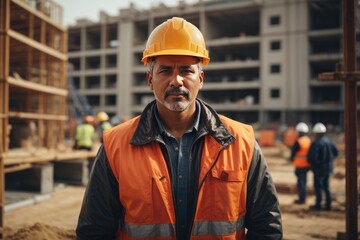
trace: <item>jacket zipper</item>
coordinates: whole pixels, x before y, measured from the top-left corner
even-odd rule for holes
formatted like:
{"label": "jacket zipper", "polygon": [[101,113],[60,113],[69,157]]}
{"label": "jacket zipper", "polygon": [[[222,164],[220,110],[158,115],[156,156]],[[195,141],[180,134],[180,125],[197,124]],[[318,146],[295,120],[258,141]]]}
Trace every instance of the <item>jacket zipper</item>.
{"label": "jacket zipper", "polygon": [[198,196],[201,189],[205,181],[205,180],[209,174],[216,164],[219,158],[221,153],[225,148],[227,146],[222,146],[219,151],[216,157],[214,162],[207,173],[206,173],[199,186],[195,198],[196,196],[195,207],[195,211],[193,212],[191,220],[192,224],[192,230],[191,228],[189,239],[190,239],[192,231],[194,225],[194,221],[197,207],[198,201]]}
{"label": "jacket zipper", "polygon": [[[170,155],[169,150],[164,141],[160,138],[156,138],[157,141],[163,145],[163,147],[165,147],[167,154],[168,155],[163,157],[165,157],[165,161],[169,163],[170,173],[170,179],[171,189],[173,204],[174,209],[175,213],[175,220],[176,218],[176,214],[177,210],[175,206],[176,206],[174,200],[175,202],[175,197],[173,189],[173,182],[172,178],[174,177],[174,174],[171,159],[169,157]],[[176,231],[175,233],[176,236]],[[176,230],[176,228],[174,229]]]}

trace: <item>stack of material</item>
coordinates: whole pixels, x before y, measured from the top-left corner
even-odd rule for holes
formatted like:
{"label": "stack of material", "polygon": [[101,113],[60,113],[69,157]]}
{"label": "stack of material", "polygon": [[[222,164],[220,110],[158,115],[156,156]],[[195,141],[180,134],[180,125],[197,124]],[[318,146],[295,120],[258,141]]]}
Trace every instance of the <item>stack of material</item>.
{"label": "stack of material", "polygon": [[276,145],[275,144],[276,134],[274,130],[261,130],[259,136],[258,142],[260,146],[268,146],[268,147]]}

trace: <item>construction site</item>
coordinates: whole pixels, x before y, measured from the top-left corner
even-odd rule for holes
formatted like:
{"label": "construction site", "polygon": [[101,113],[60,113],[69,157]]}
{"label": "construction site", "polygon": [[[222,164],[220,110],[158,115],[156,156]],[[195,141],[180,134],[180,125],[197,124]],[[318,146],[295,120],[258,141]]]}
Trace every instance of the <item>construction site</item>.
{"label": "construction site", "polygon": [[[213,105],[219,113],[242,122],[253,125],[259,143],[271,172],[278,194],[282,215],[284,238],[288,240],[306,239],[349,240],[358,239],[359,219],[358,215],[359,187],[358,180],[360,148],[358,130],[359,74],[360,42],[359,20],[360,4],[351,0],[333,0],[326,2],[319,0],[281,0],[272,2],[256,0],[231,1],[201,0],[191,6],[180,0],[177,7],[168,7],[161,3],[151,9],[139,10],[131,3],[127,9],[119,9],[119,16],[110,16],[101,11],[99,23],[81,19],[73,26],[63,26],[63,7],[58,0],[0,0],[0,239],[59,240],[76,240],[75,230],[85,189],[100,142],[97,138],[91,151],[73,149],[76,127],[85,115],[95,115],[101,111],[106,111],[116,125],[122,118],[135,117],[154,98],[146,85],[145,77],[147,69],[141,65],[141,57],[149,32],[162,21],[176,15],[184,17],[204,31],[209,43],[211,63],[205,70],[205,85],[198,97]],[[337,146],[340,155],[334,160],[334,173],[331,178],[333,210],[315,212],[308,209],[315,201],[312,172],[308,176],[308,199],[305,205],[293,205],[297,190],[294,167],[289,160],[291,147],[297,137],[295,125],[303,120],[310,126],[320,121],[326,124],[328,136]],[[325,22],[326,13],[337,16]],[[309,16],[303,23],[298,21],[303,15]],[[230,24],[239,26],[236,30],[229,28]]]}

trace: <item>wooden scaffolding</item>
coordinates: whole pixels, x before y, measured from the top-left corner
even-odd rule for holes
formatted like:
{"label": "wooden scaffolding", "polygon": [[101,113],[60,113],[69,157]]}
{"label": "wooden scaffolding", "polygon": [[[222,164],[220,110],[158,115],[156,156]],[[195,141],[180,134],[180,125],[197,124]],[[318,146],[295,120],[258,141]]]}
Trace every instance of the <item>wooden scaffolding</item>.
{"label": "wooden scaffolding", "polygon": [[30,168],[33,163],[41,161],[48,161],[54,159],[54,154],[49,154],[64,146],[66,122],[68,118],[67,105],[67,82],[66,78],[67,58],[67,29],[61,25],[63,7],[50,0],[0,0],[0,138],[0,220],[1,236],[3,236],[5,196],[5,190],[4,177],[6,173]]}

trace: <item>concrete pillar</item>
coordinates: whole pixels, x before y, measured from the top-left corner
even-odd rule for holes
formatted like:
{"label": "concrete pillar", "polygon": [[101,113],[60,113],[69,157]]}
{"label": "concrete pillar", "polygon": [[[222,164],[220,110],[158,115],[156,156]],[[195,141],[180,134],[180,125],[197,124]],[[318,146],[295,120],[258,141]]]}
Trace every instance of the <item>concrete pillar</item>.
{"label": "concrete pillar", "polygon": [[63,182],[78,185],[86,185],[88,181],[89,174],[88,163],[89,165],[88,159],[79,159],[77,160],[70,160],[54,162],[54,177],[55,181]]}
{"label": "concrete pillar", "polygon": [[46,163],[42,164],[37,164],[32,166],[32,168],[21,171],[5,174],[5,186],[6,190],[14,190],[31,191],[38,192],[42,194],[51,193],[53,190],[53,173],[54,169],[52,163]]}

